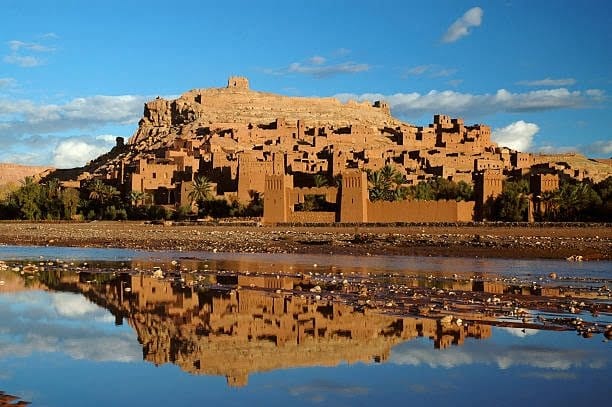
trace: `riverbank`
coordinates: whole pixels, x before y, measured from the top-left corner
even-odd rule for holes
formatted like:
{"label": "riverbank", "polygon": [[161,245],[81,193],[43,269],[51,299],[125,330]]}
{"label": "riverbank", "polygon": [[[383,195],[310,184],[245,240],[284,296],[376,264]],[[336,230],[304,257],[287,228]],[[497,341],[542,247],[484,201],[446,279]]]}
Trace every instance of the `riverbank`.
{"label": "riverbank", "polygon": [[307,227],[302,226],[284,227],[268,227],[229,225],[222,226],[196,225],[147,224],[140,222],[39,223],[27,222],[0,222],[0,244],[21,245],[38,245],[84,247],[110,247],[155,250],[210,251],[226,252],[303,253],[361,255],[398,255],[503,258],[538,258],[563,259],[573,256],[581,256],[585,260],[610,260],[612,251],[612,227],[607,225],[571,226],[546,226],[538,227],[522,225],[443,225]]}

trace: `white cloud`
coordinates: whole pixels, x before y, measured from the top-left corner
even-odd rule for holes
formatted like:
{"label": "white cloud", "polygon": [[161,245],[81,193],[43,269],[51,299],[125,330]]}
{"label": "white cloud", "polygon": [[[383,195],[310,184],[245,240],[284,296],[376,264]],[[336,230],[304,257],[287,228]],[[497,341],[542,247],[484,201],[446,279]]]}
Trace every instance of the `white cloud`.
{"label": "white cloud", "polygon": [[30,43],[17,40],[13,40],[8,42],[9,48],[13,51],[26,50],[36,52],[54,52],[56,48],[37,43]]}
{"label": "white cloud", "polygon": [[454,42],[465,36],[469,35],[471,27],[475,27],[480,26],[482,22],[483,10],[479,7],[473,7],[467,11],[448,28],[442,39],[443,42],[448,43]]}
{"label": "white cloud", "polygon": [[144,102],[150,97],[131,95],[109,96],[102,95],[76,98],[63,104],[39,104],[29,100],[12,100],[0,99],[0,136],[9,135],[13,137],[26,134],[54,133],[74,129],[94,128],[112,124],[135,124],[141,116]]}
{"label": "white cloud", "polygon": [[606,367],[607,363],[598,352],[580,349],[565,349],[552,347],[526,346],[515,345],[511,346],[502,346],[489,342],[479,342],[470,345],[466,343],[461,347],[455,347],[443,350],[432,349],[428,343],[422,344],[398,345],[391,351],[390,362],[395,364],[417,366],[424,365],[434,368],[454,368],[465,365],[482,364],[490,364],[495,365],[500,369],[506,369],[517,366],[527,366],[540,369],[549,369],[555,371],[563,371],[577,367],[587,367],[591,369],[602,369]]}
{"label": "white cloud", "polygon": [[508,327],[500,327],[499,329],[508,333],[513,336],[523,338],[529,336],[535,335],[539,333],[539,329],[523,329]]}
{"label": "white cloud", "polygon": [[12,78],[0,78],[0,88],[9,87],[10,87],[14,85],[16,81]]}
{"label": "white cloud", "polygon": [[492,131],[492,140],[502,146],[519,151],[528,151],[532,145],[534,137],[539,130],[538,125],[520,120],[502,128],[497,128]]}
{"label": "white cloud", "polygon": [[430,69],[431,65],[420,65],[410,68],[406,73],[409,75],[421,75],[428,71]]}
{"label": "white cloud", "polygon": [[605,97],[605,93],[603,90],[599,89],[586,89],[585,94],[591,97],[595,100],[599,101],[603,101]]}
{"label": "white cloud", "polygon": [[576,152],[581,153],[588,157],[595,158],[608,158],[612,157],[612,140],[598,140],[589,144],[570,146],[562,146],[544,145],[538,146],[537,151],[543,153],[548,154],[567,153]]}
{"label": "white cloud", "polygon": [[445,68],[441,66],[433,64],[423,65],[416,66],[411,68],[406,71],[406,75],[413,76],[417,76],[426,74],[430,77],[434,78],[441,77],[447,77],[452,75],[456,73],[458,69],[450,68]]}
{"label": "white cloud", "polygon": [[592,89],[588,92],[580,91],[570,91],[564,88],[537,90],[521,93],[513,93],[501,88],[493,94],[478,94],[462,93],[450,90],[444,91],[433,90],[426,94],[412,93],[399,93],[388,95],[377,93],[368,93],[359,95],[346,93],[334,95],[341,100],[384,100],[389,103],[395,115],[406,117],[419,117],[425,114],[432,114],[442,112],[453,115],[460,115],[479,116],[501,112],[526,112],[581,107],[593,102],[600,102],[604,93],[596,94]]}
{"label": "white cloud", "polygon": [[25,56],[14,54],[6,55],[3,59],[4,62],[9,64],[16,65],[23,67],[33,67],[41,65],[43,62],[41,59],[33,56]]}
{"label": "white cloud", "polygon": [[56,34],[57,33],[52,32],[48,32],[41,35],[40,38],[45,39],[56,39],[60,37]]}
{"label": "white cloud", "polygon": [[114,319],[108,311],[91,303],[78,294],[40,291],[30,291],[19,294],[7,294],[0,297],[0,315],[2,315],[2,335],[0,335],[0,365],[5,358],[28,357],[37,353],[62,353],[72,358],[99,361],[108,361],[125,362],[142,360],[142,349],[133,333],[127,330],[107,329]]}
{"label": "white cloud", "polygon": [[[16,65],[22,67],[33,67],[41,65],[46,61],[36,56],[24,54],[24,53],[50,53],[56,51],[55,47],[36,42],[29,42],[18,40],[12,40],[7,42],[7,44],[11,52],[9,55],[4,56],[3,61],[8,64]],[[52,40],[56,38],[49,33],[39,38],[46,40]]]}
{"label": "white cloud", "polygon": [[85,165],[89,161],[109,151],[115,144],[115,137],[111,135],[102,135],[94,138],[88,137],[70,138],[60,141],[55,148],[53,154],[53,166],[57,168],[71,168]]}
{"label": "white cloud", "polygon": [[574,85],[577,81],[573,78],[565,78],[559,79],[545,78],[545,79],[526,81],[520,81],[516,84],[527,86],[533,86],[554,87],[561,87]]}
{"label": "white cloud", "polygon": [[321,56],[314,56],[309,59],[309,62],[314,65],[321,65],[325,63],[327,59]]}
{"label": "white cloud", "polygon": [[596,141],[588,145],[578,146],[578,150],[582,151],[586,155],[592,157],[602,158],[606,157],[612,157],[612,140],[608,139],[610,140]]}
{"label": "white cloud", "polygon": [[345,73],[354,73],[366,71],[370,69],[369,65],[365,64],[360,64],[352,62],[344,62],[342,63],[326,65],[320,64],[314,65],[310,64],[294,63],[290,64],[286,71],[289,73],[295,73],[309,75],[318,78],[323,78]]}
{"label": "white cloud", "polygon": [[351,52],[351,50],[346,48],[338,48],[332,52],[332,56],[337,57],[341,57],[349,55]]}
{"label": "white cloud", "polygon": [[58,293],[52,297],[54,307],[58,315],[70,318],[75,317],[81,317],[87,314],[93,314],[100,309],[98,306],[87,300],[82,295],[70,293]]}
{"label": "white cloud", "polygon": [[[350,61],[329,63],[327,59],[322,56],[316,55],[309,58],[304,62],[294,62],[283,68],[277,69],[268,68],[263,71],[268,74],[278,75],[299,74],[312,76],[318,79],[343,74],[357,73],[367,71],[371,68],[369,64],[357,63]],[[342,54],[337,51],[339,58],[347,54],[348,50],[342,50]]]}

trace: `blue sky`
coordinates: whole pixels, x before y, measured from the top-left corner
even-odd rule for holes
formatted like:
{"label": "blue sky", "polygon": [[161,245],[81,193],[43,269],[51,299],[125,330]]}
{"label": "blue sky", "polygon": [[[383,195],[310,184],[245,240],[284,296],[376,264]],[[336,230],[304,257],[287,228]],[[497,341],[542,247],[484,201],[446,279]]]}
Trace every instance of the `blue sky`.
{"label": "blue sky", "polygon": [[394,115],[405,121],[421,125],[429,123],[433,114],[444,113],[465,118],[465,122],[491,124],[498,142],[525,151],[580,151],[591,157],[612,157],[611,115],[612,67],[612,4],[607,0],[575,1],[461,1],[457,0],[407,1],[314,0],[288,1],[227,1],[221,2],[183,1],[64,1],[2,0],[0,10],[0,161],[68,167],[82,164],[113,146],[114,136],[132,136],[146,100],[156,97],[178,95],[192,88],[223,87],[229,75],[247,75],[253,89],[296,96],[332,96],[361,99],[384,98],[390,102]]}

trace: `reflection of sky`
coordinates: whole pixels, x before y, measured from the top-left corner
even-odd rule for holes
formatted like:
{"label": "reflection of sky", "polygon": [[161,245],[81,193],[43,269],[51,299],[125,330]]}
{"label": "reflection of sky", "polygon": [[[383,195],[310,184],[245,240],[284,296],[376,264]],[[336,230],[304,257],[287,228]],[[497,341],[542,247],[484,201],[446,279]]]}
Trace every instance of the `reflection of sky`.
{"label": "reflection of sky", "polygon": [[484,340],[468,339],[465,344],[440,351],[433,348],[433,342],[427,338],[418,338],[400,344],[392,350],[389,360],[382,364],[342,364],[334,368],[322,367],[288,369],[250,374],[248,387],[229,388],[224,377],[192,376],[169,364],[158,367],[142,360],[142,349],[129,325],[116,326],[110,313],[77,294],[30,291],[0,296],[0,389],[43,406],[72,406],[95,405],[131,406],[202,405],[204,401],[219,405],[326,405],[343,406],[387,404],[440,405],[470,406],[480,403],[496,405],[534,404],[530,395],[539,394],[538,406],[604,401],[610,380],[610,344],[595,339],[585,340],[570,332],[545,332],[521,336],[509,329],[494,328],[492,337]]}
{"label": "reflection of sky", "polygon": [[106,310],[90,302],[81,295],[72,293],[53,293],[42,291],[25,291],[18,294],[0,295],[0,315],[2,322],[0,330],[0,359],[12,357],[27,357],[37,353],[62,353],[72,358],[99,361],[129,361],[141,359],[141,350],[128,329],[114,327],[114,317]]}
{"label": "reflection of sky", "polygon": [[[395,347],[390,358],[390,362],[398,365],[425,366],[432,368],[458,368],[468,365],[490,365],[497,369],[524,368],[559,370],[568,370],[575,368],[604,369],[609,363],[601,349],[589,347],[587,342],[582,338],[565,343],[568,334],[574,337],[575,333],[569,332],[532,331],[524,334],[517,328],[495,328],[494,337],[488,340],[473,341],[469,339],[463,346],[455,346],[442,351],[434,349],[431,343],[413,342],[406,342]],[[610,347],[604,345],[604,352]]]}

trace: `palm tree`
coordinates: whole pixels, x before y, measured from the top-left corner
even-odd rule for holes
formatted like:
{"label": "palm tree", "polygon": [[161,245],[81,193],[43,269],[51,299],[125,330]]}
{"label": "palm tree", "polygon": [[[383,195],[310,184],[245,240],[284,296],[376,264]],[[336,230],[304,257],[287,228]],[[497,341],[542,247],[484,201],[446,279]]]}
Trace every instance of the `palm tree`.
{"label": "palm tree", "polygon": [[99,179],[95,179],[94,181],[90,183],[88,187],[89,193],[89,199],[95,201],[102,203],[104,195],[105,184]]}
{"label": "palm tree", "polygon": [[59,179],[55,178],[53,178],[47,182],[47,186],[48,196],[50,199],[54,199],[59,197],[61,191],[61,187]]}
{"label": "palm tree", "polygon": [[188,196],[192,203],[200,204],[200,203],[210,199],[211,191],[211,186],[210,182],[207,177],[203,176],[199,176],[194,179],[191,192],[190,191]]}
{"label": "palm tree", "polygon": [[323,175],[319,174],[315,174],[313,178],[315,187],[320,188],[320,187],[324,187],[328,185],[328,181],[326,177]]}
{"label": "palm tree", "polygon": [[542,211],[542,218],[549,221],[558,219],[559,206],[561,201],[558,189],[557,191],[547,191],[543,192],[540,198],[540,201],[543,206]]}
{"label": "palm tree", "polygon": [[390,165],[386,165],[378,171],[368,171],[369,192],[370,200],[374,202],[379,200],[392,201],[396,201],[404,199],[407,197],[407,191],[402,186],[404,179],[403,175],[395,168]]}
{"label": "palm tree", "polygon": [[143,192],[132,190],[128,195],[129,204],[135,207],[138,206],[139,201],[142,205],[145,200],[146,200],[147,194]]}
{"label": "palm tree", "polygon": [[120,193],[119,192],[115,187],[108,185],[104,185],[104,187],[102,190],[102,197],[103,195],[102,203],[105,204],[111,202],[117,197],[118,197]]}
{"label": "palm tree", "polygon": [[42,215],[40,204],[42,191],[39,184],[35,182],[34,177],[25,177],[23,181],[21,181],[22,186],[14,194],[14,195],[21,217],[30,220],[40,219]]}

